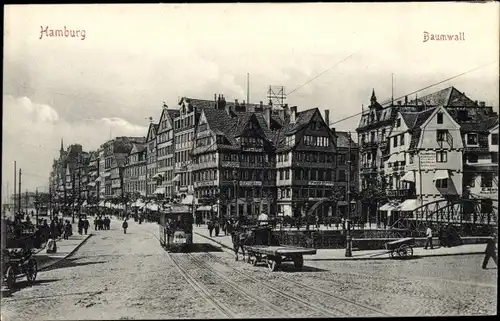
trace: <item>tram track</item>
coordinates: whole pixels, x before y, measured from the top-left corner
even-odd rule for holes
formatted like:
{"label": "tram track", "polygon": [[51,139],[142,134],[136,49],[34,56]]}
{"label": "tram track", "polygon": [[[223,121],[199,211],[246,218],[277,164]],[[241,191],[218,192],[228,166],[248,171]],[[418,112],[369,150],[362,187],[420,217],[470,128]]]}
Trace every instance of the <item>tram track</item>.
{"label": "tram track", "polygon": [[221,260],[221,259],[209,253],[206,253],[206,258],[210,260],[215,261],[230,267],[239,274],[264,286],[282,294],[283,294],[293,301],[298,301],[313,308],[319,309],[329,316],[338,316],[339,313],[344,316],[364,316],[368,315],[372,316],[392,316],[389,314],[380,310],[354,301],[350,299],[341,297],[328,292],[302,283],[281,275],[273,274],[277,278],[291,283],[293,286],[289,287],[290,289],[297,288],[309,291],[317,294],[321,298],[328,297],[333,306],[341,305],[348,308],[347,311],[356,311],[356,313],[346,312],[336,308],[332,308],[329,304],[328,308],[324,308],[301,299],[276,289],[279,287],[286,287],[286,285],[275,283],[271,281],[275,286],[269,285],[270,281],[253,276],[234,267]]}

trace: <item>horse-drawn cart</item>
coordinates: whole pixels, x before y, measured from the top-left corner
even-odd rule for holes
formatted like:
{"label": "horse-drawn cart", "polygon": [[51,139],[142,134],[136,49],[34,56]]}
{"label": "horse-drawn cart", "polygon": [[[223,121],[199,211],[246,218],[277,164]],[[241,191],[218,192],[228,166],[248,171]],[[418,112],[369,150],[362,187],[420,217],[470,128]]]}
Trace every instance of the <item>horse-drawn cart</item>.
{"label": "horse-drawn cart", "polygon": [[413,256],[413,250],[412,246],[414,245],[415,241],[415,239],[410,237],[411,238],[404,238],[389,242],[386,243],[386,248],[391,258],[399,257],[402,258],[409,258]]}
{"label": "horse-drawn cart", "polygon": [[25,275],[29,283],[32,284],[34,283],[38,272],[37,267],[37,261],[33,258],[31,250],[22,248],[9,248],[3,250],[2,270],[3,276],[3,280],[7,285],[10,289],[15,283],[16,279],[19,275]]}

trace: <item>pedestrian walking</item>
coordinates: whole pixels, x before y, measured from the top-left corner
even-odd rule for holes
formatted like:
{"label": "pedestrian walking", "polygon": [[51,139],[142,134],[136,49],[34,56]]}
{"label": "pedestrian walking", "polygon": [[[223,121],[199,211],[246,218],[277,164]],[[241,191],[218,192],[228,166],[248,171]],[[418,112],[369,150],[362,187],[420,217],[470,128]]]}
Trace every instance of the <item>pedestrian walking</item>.
{"label": "pedestrian walking", "polygon": [[72,234],[72,227],[71,223],[67,220],[65,225],[64,228],[64,232],[63,237],[66,241]]}
{"label": "pedestrian walking", "polygon": [[78,226],[78,232],[81,236],[83,233],[83,228],[84,224],[82,219],[80,218],[79,217]]}
{"label": "pedestrian walking", "polygon": [[94,227],[97,232],[98,226],[98,218],[96,217],[94,217]]}
{"label": "pedestrian walking", "polygon": [[128,227],[128,225],[126,218],[123,222],[122,227],[124,231],[124,233],[125,235]]}
{"label": "pedestrian walking", "polygon": [[213,231],[214,230],[214,226],[213,221],[209,221],[208,226],[209,233],[210,237],[212,237]]}
{"label": "pedestrian walking", "polygon": [[485,252],[485,256],[482,265],[482,269],[486,269],[490,258],[492,258],[495,264],[498,266],[497,257],[497,250],[495,247],[496,243],[494,238],[489,239],[487,245]]}
{"label": "pedestrian walking", "polygon": [[87,232],[90,224],[89,223],[88,219],[86,217],[83,223],[83,227],[85,235],[87,235]]}
{"label": "pedestrian walking", "polygon": [[318,214],[315,218],[315,225],[316,229],[319,229],[320,225],[320,219]]}
{"label": "pedestrian walking", "polygon": [[218,237],[219,235],[220,229],[220,225],[218,220],[217,220],[214,225],[215,232],[215,236]]}
{"label": "pedestrian walking", "polygon": [[425,249],[427,249],[430,244],[430,249],[433,249],[432,238],[432,230],[430,226],[429,226],[426,231],[426,242],[424,248]]}
{"label": "pedestrian walking", "polygon": [[439,238],[440,246],[443,247],[448,247],[448,239],[447,232],[444,225],[440,225],[439,234]]}

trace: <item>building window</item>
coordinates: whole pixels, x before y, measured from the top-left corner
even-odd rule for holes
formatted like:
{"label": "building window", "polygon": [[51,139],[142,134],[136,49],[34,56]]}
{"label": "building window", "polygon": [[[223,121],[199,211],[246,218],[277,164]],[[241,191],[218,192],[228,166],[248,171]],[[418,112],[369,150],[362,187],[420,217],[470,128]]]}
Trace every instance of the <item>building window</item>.
{"label": "building window", "polygon": [[447,135],[447,130],[437,130],[437,141],[440,142],[445,141],[446,133]]}
{"label": "building window", "polygon": [[467,157],[467,161],[470,163],[477,163],[478,161],[478,155],[476,154],[468,154]]}
{"label": "building window", "polygon": [[401,125],[401,119],[398,118],[396,121],[396,128],[399,128]]}
{"label": "building window", "polygon": [[467,145],[478,145],[478,135],[475,133],[471,133],[467,134]]}
{"label": "building window", "polygon": [[397,143],[397,136],[396,136],[394,137],[393,138],[393,147],[397,147],[398,146]]}
{"label": "building window", "polygon": [[481,187],[492,187],[493,185],[493,177],[492,173],[483,173],[481,177]]}
{"label": "building window", "polygon": [[493,145],[497,145],[499,144],[498,139],[499,141],[499,134],[498,134],[494,133],[496,134],[491,134],[491,144]]}
{"label": "building window", "polygon": [[436,187],[439,188],[448,188],[447,184],[448,180],[446,179],[440,179],[436,180]]}
{"label": "building window", "polygon": [[443,114],[444,113],[441,112],[437,113],[437,124],[443,124]]}
{"label": "building window", "polygon": [[445,151],[436,151],[436,162],[440,163],[444,163],[447,162],[447,152]]}
{"label": "building window", "polygon": [[492,152],[491,155],[491,159],[492,163],[498,163],[498,152]]}
{"label": "building window", "polygon": [[401,134],[400,137],[400,146],[403,146],[405,143],[404,137],[405,139],[404,134]]}
{"label": "building window", "polygon": [[381,141],[384,141],[385,139],[386,130],[384,129],[382,129],[381,134]]}
{"label": "building window", "polygon": [[339,170],[338,173],[338,181],[341,182],[345,182],[346,180],[346,171],[344,170]]}
{"label": "building window", "polygon": [[481,202],[481,213],[493,213],[493,201],[491,200],[482,199]]}

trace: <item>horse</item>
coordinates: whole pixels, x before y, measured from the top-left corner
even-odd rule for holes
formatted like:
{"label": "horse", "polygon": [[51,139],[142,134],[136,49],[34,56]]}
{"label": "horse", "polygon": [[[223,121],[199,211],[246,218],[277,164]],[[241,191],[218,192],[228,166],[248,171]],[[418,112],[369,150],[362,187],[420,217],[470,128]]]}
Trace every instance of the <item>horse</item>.
{"label": "horse", "polygon": [[233,224],[228,224],[228,232],[230,233],[233,245],[233,249],[235,253],[235,261],[238,261],[238,250],[241,249],[243,254],[243,258],[245,257],[245,253],[244,246],[247,245],[252,245],[254,241],[254,234],[252,230],[245,231],[236,224],[232,225]]}

